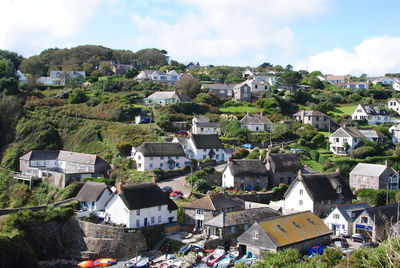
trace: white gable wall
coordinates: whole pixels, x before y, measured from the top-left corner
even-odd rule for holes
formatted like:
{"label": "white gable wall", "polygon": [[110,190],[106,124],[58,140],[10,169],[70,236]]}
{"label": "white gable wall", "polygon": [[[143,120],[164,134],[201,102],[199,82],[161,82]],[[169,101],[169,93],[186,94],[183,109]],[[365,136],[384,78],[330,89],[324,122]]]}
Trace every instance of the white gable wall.
{"label": "white gable wall", "polygon": [[229,167],[227,165],[227,167],[224,171],[222,175],[222,187],[227,187],[225,188],[234,187],[234,177]]}
{"label": "white gable wall", "polygon": [[107,220],[109,219],[112,223],[121,224],[125,224],[127,228],[132,228],[133,226],[132,227],[129,220],[130,218],[130,212],[128,208],[127,208],[122,200],[119,195],[114,195],[111,199],[106,205],[105,209],[106,215],[105,219]]}
{"label": "white gable wall", "polygon": [[341,235],[351,235],[352,233],[352,224],[348,222],[345,218],[341,213],[338,208],[335,208],[327,217],[324,221],[328,228],[332,230],[334,235],[340,236]]}
{"label": "white gable wall", "polygon": [[[284,201],[284,208],[289,210],[302,211],[309,211],[314,212],[314,203],[310,196],[308,194],[304,186],[300,181],[296,180],[293,185],[288,191]],[[301,203],[300,201],[302,201],[302,205]],[[302,194],[301,192],[302,189]]]}

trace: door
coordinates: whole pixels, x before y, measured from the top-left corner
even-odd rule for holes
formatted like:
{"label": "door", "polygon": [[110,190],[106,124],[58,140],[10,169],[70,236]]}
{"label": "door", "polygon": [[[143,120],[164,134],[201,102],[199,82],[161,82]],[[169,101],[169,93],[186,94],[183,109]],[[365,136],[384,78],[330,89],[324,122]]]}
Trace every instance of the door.
{"label": "door", "polygon": [[148,219],[146,218],[144,218],[144,226],[148,226]]}

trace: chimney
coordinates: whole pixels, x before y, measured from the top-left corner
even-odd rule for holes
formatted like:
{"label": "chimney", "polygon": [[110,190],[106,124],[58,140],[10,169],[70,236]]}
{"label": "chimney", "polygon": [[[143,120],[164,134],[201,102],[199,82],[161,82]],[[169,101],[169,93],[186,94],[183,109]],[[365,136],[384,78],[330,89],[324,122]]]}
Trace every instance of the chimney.
{"label": "chimney", "polygon": [[298,171],[298,176],[297,177],[300,181],[303,180],[302,171],[301,167]]}
{"label": "chimney", "polygon": [[386,168],[389,168],[389,160],[387,158],[385,161]]}
{"label": "chimney", "polygon": [[300,114],[301,118],[301,121],[303,121],[305,116],[305,110],[301,110],[301,116]]}
{"label": "chimney", "polygon": [[263,116],[263,112],[262,113],[261,111],[260,116]]}
{"label": "chimney", "polygon": [[122,182],[117,182],[115,186],[116,186],[116,193],[118,193],[122,192]]}
{"label": "chimney", "polygon": [[228,164],[232,162],[232,157],[228,157],[227,161],[227,165]]}
{"label": "chimney", "polygon": [[338,166],[336,169],[336,173],[340,174],[340,170]]}

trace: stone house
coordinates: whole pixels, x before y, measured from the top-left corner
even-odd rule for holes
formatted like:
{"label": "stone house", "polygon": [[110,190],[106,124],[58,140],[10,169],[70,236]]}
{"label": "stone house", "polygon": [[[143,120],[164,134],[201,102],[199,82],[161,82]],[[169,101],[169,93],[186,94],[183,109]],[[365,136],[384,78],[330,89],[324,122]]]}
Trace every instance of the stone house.
{"label": "stone house", "polygon": [[366,203],[356,203],[354,204],[346,204],[337,206],[324,220],[325,224],[330,228],[335,236],[349,236],[353,234],[353,222],[365,209],[371,207]]}
{"label": "stone house", "polygon": [[162,191],[160,187],[155,184],[147,182],[128,186],[117,185],[117,193],[112,196],[105,206],[105,220],[112,223],[121,224],[129,228],[140,228],[153,225],[167,224],[177,221],[177,212],[178,208],[176,204]]}
{"label": "stone house", "polygon": [[308,124],[312,126],[314,128],[321,130],[329,130],[331,129],[337,125],[336,123],[332,124],[332,122],[329,116],[321,112],[312,110],[302,110],[292,115],[293,119],[301,122],[304,124]]}
{"label": "stone house", "polygon": [[209,194],[191,203],[184,206],[184,223],[197,229],[202,230],[204,226],[204,222],[207,222],[223,212],[236,211],[245,209],[245,202],[240,199],[228,195],[222,194],[214,194]]}
{"label": "stone house", "polygon": [[388,160],[387,159],[385,165],[365,163],[358,163],[349,174],[349,183],[351,188],[355,191],[366,188],[373,189],[382,189],[397,190],[399,187],[399,173],[389,166]]}
{"label": "stone house", "polygon": [[269,188],[272,188],[281,184],[289,184],[297,177],[298,171],[302,169],[302,167],[298,159],[296,154],[292,153],[274,154],[268,152],[266,158],[264,162],[268,172],[269,180]]}
{"label": "stone house", "polygon": [[191,163],[187,157],[182,147],[179,143],[167,142],[145,142],[136,148],[132,147],[132,151],[131,156],[136,162],[137,170],[142,171],[155,169],[160,168],[164,170],[170,169],[181,168]]}
{"label": "stone house", "polygon": [[227,84],[202,84],[201,87],[201,89],[205,90],[207,89],[209,94],[211,94],[216,96],[219,98],[232,98],[233,96],[233,85]]}
{"label": "stone house", "polygon": [[127,71],[133,68],[134,68],[134,66],[129,64],[123,64],[117,63],[113,61],[111,63],[111,70],[116,76],[120,76],[124,75]]}
{"label": "stone house", "polygon": [[282,216],[254,223],[250,228],[237,238],[240,253],[250,252],[254,255],[261,257],[266,251],[275,252],[291,248],[297,249],[302,253],[306,253],[309,248],[318,244],[326,245],[331,243],[331,231],[318,216],[310,212],[303,212],[299,213]]}
{"label": "stone house", "polygon": [[227,188],[233,188],[239,190],[246,191],[266,189],[268,188],[268,173],[266,168],[262,161],[258,159],[228,159],[228,162],[223,172],[222,177],[222,187]]}
{"label": "stone house", "polygon": [[192,120],[192,127],[191,132],[194,134],[212,134],[221,135],[221,125],[220,123],[210,122],[209,118],[205,116],[194,116]]}
{"label": "stone house", "polygon": [[273,123],[261,113],[259,114],[250,114],[248,113],[240,120],[241,128],[246,129],[252,132],[272,131],[273,129]]}
{"label": "stone house", "polygon": [[222,239],[237,237],[249,228],[253,223],[266,220],[272,218],[281,216],[281,213],[267,207],[258,208],[227,212],[223,212],[218,215],[212,219],[204,223],[204,233],[209,237],[213,239],[218,238],[224,238]]}
{"label": "stone house", "polygon": [[76,200],[78,200],[80,205],[80,211],[99,211],[104,210],[106,202],[109,200],[113,193],[109,187],[105,183],[93,182],[86,182],[76,196]]}
{"label": "stone house", "polygon": [[387,111],[375,106],[367,105],[363,104],[359,104],[356,109],[351,116],[353,120],[366,120],[370,125],[377,124],[387,123],[391,121],[390,120],[389,114]]}
{"label": "stone house", "polygon": [[79,181],[85,177],[108,177],[108,171],[111,170],[111,166],[105,161],[97,155],[80,153],[58,150],[33,150],[20,157],[20,170],[22,174],[27,177],[38,178],[42,181],[53,185],[59,188],[63,188],[68,185],[71,181]]}
{"label": "stone house", "polygon": [[349,187],[341,176],[339,172],[328,173],[302,174],[300,169],[296,178],[289,187],[284,196],[284,210],[303,211],[310,211],[318,215],[326,215],[332,211],[336,206],[348,203],[351,203],[353,195]]}
{"label": "stone house", "polygon": [[233,99],[236,101],[242,101],[251,102],[251,88],[248,84],[246,80],[245,82],[243,82],[234,86],[233,89]]}
{"label": "stone house", "polygon": [[380,242],[387,238],[390,234],[391,228],[399,222],[399,204],[392,204],[390,205],[367,208],[354,220],[353,225],[353,233],[359,233],[375,242]]}

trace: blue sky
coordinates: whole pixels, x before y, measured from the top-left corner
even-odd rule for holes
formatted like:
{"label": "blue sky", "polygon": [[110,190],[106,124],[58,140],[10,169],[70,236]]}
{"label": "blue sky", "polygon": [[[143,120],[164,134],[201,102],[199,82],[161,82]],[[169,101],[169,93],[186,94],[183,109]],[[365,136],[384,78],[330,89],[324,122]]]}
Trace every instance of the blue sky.
{"label": "blue sky", "polygon": [[37,54],[44,49],[52,47],[69,47],[86,44],[95,44],[118,49],[129,49],[133,51],[149,47],[154,47],[167,50],[171,58],[181,61],[198,61],[202,64],[256,66],[264,62],[283,65],[292,64],[296,69],[321,70],[325,73],[340,74],[358,74],[379,75],[389,72],[400,72],[400,17],[399,13],[400,1],[350,0],[156,0],[0,0],[0,8],[3,19],[0,29],[0,48],[14,51],[26,56]]}

